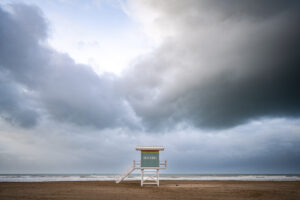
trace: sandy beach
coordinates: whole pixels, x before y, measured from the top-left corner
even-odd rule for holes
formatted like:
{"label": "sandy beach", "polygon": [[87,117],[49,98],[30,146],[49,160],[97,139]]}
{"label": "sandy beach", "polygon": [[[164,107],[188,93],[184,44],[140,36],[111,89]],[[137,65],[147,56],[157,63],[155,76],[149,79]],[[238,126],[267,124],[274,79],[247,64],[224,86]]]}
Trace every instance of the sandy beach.
{"label": "sandy beach", "polygon": [[270,199],[275,200],[279,199],[298,200],[300,199],[300,181],[212,181],[161,181],[161,186],[159,187],[148,185],[142,188],[140,186],[138,181],[129,181],[118,184],[111,181],[84,181],[80,182],[4,182],[0,183],[0,200],[21,199],[51,199],[55,200],[62,199],[66,200],[83,199],[87,200],[92,199],[105,199],[109,200],[122,199],[201,199],[210,199],[208,200],[219,199],[227,200],[236,199]]}

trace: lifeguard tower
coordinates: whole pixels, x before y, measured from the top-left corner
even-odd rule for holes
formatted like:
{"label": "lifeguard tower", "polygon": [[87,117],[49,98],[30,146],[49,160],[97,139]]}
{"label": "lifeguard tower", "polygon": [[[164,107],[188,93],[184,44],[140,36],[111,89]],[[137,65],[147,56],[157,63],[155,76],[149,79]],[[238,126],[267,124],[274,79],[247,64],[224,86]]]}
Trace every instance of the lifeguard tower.
{"label": "lifeguard tower", "polygon": [[141,187],[145,184],[155,184],[159,187],[159,170],[162,169],[166,169],[167,167],[167,161],[165,160],[164,162],[160,162],[159,157],[159,152],[164,150],[164,147],[160,146],[140,146],[136,148],[137,151],[141,151],[141,160],[139,161],[135,161],[134,159],[132,166],[131,166],[122,174],[116,179],[116,183],[119,183],[129,176],[135,169],[141,170]]}

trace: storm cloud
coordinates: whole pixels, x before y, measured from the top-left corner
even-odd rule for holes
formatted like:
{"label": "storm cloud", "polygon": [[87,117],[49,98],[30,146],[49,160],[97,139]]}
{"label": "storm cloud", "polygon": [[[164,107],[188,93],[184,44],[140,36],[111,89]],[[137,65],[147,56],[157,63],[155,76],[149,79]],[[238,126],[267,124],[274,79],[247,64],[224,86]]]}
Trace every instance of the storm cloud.
{"label": "storm cloud", "polygon": [[50,116],[53,120],[64,122],[69,122],[85,126],[92,126],[100,129],[109,127],[120,126],[134,126],[135,117],[130,107],[116,92],[115,85],[115,76],[111,74],[104,74],[100,77],[88,66],[74,63],[76,62],[66,54],[59,53],[47,45],[47,23],[43,16],[42,12],[37,7],[20,4],[11,5],[9,11],[0,9],[0,67],[1,89],[1,100],[0,108],[1,116],[13,124],[20,125],[24,127],[33,127],[37,122],[38,118],[46,117]]}
{"label": "storm cloud", "polygon": [[274,1],[270,2],[252,1],[232,1],[228,2],[210,1],[168,1],[161,2],[152,1],[135,1],[130,3],[133,9],[145,10],[154,16],[151,26],[157,29],[162,42],[153,52],[136,60],[133,66],[125,71],[120,78],[106,72],[99,77],[89,66],[75,63],[67,54],[59,53],[47,45],[48,23],[38,7],[17,4],[10,6],[9,11],[1,9],[0,51],[1,87],[1,116],[8,121],[26,127],[32,127],[37,123],[39,118],[50,117],[55,120],[96,127],[101,129],[112,127],[143,127],[149,130],[171,129],[180,124],[189,124],[201,128],[226,128],[235,126],[257,118],[270,117],[298,117],[300,113],[299,65],[300,55],[300,29],[298,25],[300,18],[298,1]]}
{"label": "storm cloud", "polygon": [[197,127],[208,128],[228,128],[257,118],[270,117],[298,117],[300,113],[300,67],[300,29],[298,24],[300,19],[299,1],[191,1],[145,1],[133,2],[132,10],[143,10],[140,13],[136,12],[137,19],[144,12],[153,17],[153,21],[145,20],[148,26],[156,30],[156,36],[161,38],[161,46],[151,54],[139,59],[136,65],[126,73],[128,77],[124,80],[126,88],[137,87],[133,90],[130,89],[127,96],[135,111],[140,116],[147,127],[152,128],[172,127],[178,123],[190,123]]}
{"label": "storm cloud", "polygon": [[299,173],[300,159],[300,149],[299,120],[272,119],[268,120],[254,121],[250,123],[226,130],[203,131],[192,128],[179,129],[163,134],[151,134],[143,132],[121,129],[99,130],[75,127],[71,124],[60,125],[56,123],[44,125],[31,130],[27,129],[23,130],[16,127],[10,127],[1,122],[0,139],[0,173],[80,173],[119,173],[131,164],[131,160],[140,158],[140,153],[134,150],[137,145],[164,144],[168,148],[159,155],[161,160],[168,160],[168,173],[268,173]]}

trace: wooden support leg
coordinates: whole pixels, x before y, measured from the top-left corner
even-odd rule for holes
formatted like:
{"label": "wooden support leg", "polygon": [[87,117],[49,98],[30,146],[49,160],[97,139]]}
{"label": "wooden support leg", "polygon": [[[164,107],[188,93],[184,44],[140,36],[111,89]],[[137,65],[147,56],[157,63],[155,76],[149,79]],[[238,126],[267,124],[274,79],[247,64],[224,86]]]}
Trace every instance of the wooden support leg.
{"label": "wooden support leg", "polygon": [[144,176],[144,169],[141,169],[141,185],[143,188]]}
{"label": "wooden support leg", "polygon": [[157,186],[159,187],[159,169],[156,170]]}

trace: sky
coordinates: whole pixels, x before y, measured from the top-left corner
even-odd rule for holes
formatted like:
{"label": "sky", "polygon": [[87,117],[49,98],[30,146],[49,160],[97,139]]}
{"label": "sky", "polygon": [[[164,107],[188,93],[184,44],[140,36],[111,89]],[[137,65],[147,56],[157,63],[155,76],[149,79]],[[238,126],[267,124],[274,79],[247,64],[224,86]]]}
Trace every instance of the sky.
{"label": "sky", "polygon": [[160,154],[161,160],[168,160],[168,168],[164,173],[256,173],[283,174],[300,173],[300,11],[300,2],[291,0],[260,1],[174,0],[159,1],[151,0],[96,0],[86,1],[54,0],[50,1],[28,0],[2,0],[0,4],[0,173],[119,173],[131,164],[132,160],[139,160],[140,156],[134,147],[142,145],[162,145],[167,148]]}

